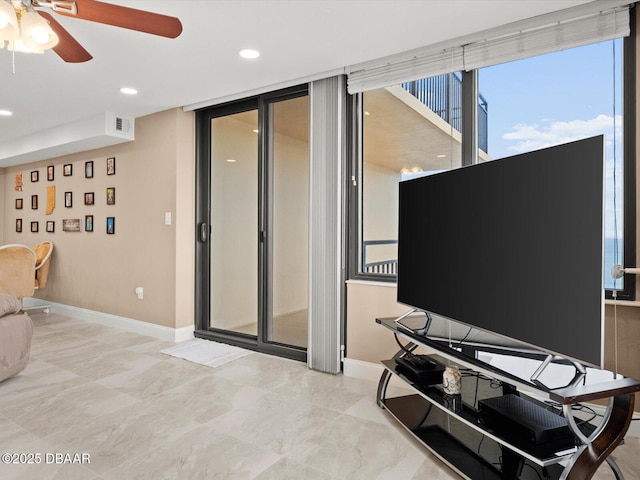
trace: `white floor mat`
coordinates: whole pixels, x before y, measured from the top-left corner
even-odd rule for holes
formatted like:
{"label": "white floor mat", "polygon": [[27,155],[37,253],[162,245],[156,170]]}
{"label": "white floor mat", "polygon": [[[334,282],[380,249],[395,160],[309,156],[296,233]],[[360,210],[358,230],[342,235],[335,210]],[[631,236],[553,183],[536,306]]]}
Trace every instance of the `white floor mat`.
{"label": "white floor mat", "polygon": [[181,343],[175,346],[162,350],[161,352],[175,357],[180,358],[196,363],[212,367],[217,367],[236,359],[250,354],[253,352],[230,345],[202,339],[193,339]]}

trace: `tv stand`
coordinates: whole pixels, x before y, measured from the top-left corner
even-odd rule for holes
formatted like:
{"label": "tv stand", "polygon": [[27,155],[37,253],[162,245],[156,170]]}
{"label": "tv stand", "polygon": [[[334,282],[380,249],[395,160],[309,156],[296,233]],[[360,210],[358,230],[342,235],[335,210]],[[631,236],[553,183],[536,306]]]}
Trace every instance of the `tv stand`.
{"label": "tv stand", "polygon": [[[399,327],[409,331],[415,334],[421,335],[423,336],[427,335],[432,319],[429,312],[415,308],[413,308],[408,311],[402,315],[394,319],[394,323]],[[402,320],[416,313],[421,313],[425,314],[426,318],[426,323],[422,326],[418,328],[412,328],[402,323]]]}
{"label": "tv stand", "polygon": [[[622,473],[610,455],[622,441],[630,423],[633,412],[635,392],[640,391],[640,382],[630,378],[622,378],[612,375],[602,382],[602,376],[591,372],[582,375],[580,382],[553,388],[504,370],[450,347],[450,343],[415,333],[398,325],[392,317],[375,321],[408,342],[391,359],[381,362],[385,368],[378,385],[377,403],[426,447],[463,478],[472,479],[552,479],[589,480],[604,462],[608,462],[616,479],[623,480]],[[573,437],[536,443],[512,432],[507,433],[491,424],[478,407],[478,402],[483,398],[499,397],[506,394],[517,395],[535,410],[540,408],[550,410],[550,402],[561,409],[568,425],[568,435]],[[417,349],[429,355],[433,361],[445,366],[457,366],[467,375],[463,378],[461,395],[446,395],[441,385],[430,382],[425,383],[406,375],[406,371],[397,368],[397,359]],[[609,399],[603,420],[595,427],[577,416],[574,404]],[[393,377],[400,379],[413,392],[407,395],[387,397],[387,386]],[[495,389],[496,382],[503,388]]]}
{"label": "tv stand", "polygon": [[[530,378],[531,382],[537,382],[539,378],[542,373],[554,359],[562,358],[551,354],[549,354]],[[576,374],[571,384],[576,385],[581,381],[586,374],[586,370],[584,366],[577,362],[572,361],[571,363],[576,370]]]}

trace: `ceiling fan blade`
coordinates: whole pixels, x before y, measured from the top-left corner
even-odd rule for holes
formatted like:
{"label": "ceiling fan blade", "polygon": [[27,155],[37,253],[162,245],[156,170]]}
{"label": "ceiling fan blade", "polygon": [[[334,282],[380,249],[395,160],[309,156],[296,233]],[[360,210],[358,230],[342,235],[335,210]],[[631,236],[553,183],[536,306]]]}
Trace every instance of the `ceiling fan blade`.
{"label": "ceiling fan blade", "polygon": [[54,10],[59,14],[95,22],[147,33],[170,38],[175,38],[181,34],[182,30],[182,24],[178,18],[122,6],[102,2],[95,0],[74,0],[77,8],[77,13],[66,12],[63,10]]}
{"label": "ceiling fan blade", "polygon": [[88,61],[92,59],[92,55],[65,30],[48,12],[38,11],[39,15],[46,19],[49,23],[52,29],[59,39],[59,42],[53,49],[58,56],[68,63],[80,63]]}

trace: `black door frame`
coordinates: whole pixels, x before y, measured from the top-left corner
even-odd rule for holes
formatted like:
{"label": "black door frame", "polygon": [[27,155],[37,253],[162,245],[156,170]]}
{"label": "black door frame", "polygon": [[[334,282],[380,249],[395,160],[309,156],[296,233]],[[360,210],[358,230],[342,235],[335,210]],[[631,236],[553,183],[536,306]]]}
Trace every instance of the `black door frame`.
{"label": "black door frame", "polygon": [[[270,105],[277,102],[308,95],[308,85],[304,84],[275,92],[201,109],[196,111],[196,186],[195,227],[196,231],[195,260],[195,337],[217,341],[253,350],[306,362],[308,349],[295,346],[265,341],[267,322],[272,320],[271,303],[272,293],[271,270],[271,246],[270,212],[273,192],[269,191],[269,185],[272,178],[272,168],[273,159],[268,154],[270,146]],[[210,245],[211,227],[210,223],[211,213],[211,119],[258,109],[258,186],[258,222],[256,234],[258,239],[258,303],[257,336],[217,329],[210,326],[211,310],[210,300],[211,282],[211,252]]]}

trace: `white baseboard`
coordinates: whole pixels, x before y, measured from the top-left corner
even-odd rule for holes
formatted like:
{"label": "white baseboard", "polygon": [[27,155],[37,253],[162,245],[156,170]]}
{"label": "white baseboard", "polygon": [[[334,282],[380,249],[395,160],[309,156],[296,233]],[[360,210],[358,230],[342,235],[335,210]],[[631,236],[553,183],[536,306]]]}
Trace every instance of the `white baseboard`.
{"label": "white baseboard", "polygon": [[[357,378],[374,382],[378,382],[385,368],[380,364],[353,359],[345,358],[343,362],[343,376]],[[409,391],[411,390],[406,383],[401,380],[394,375],[390,381],[390,386],[400,388]]]}
{"label": "white baseboard", "polygon": [[49,306],[52,311],[56,313],[80,320],[86,321],[120,329],[131,332],[163,340],[177,343],[194,338],[194,326],[184,327],[176,329],[128,318],[78,307],[61,304],[33,298],[25,298],[23,303],[26,308],[33,307]]}
{"label": "white baseboard", "polygon": [[353,359],[345,358],[343,362],[343,373],[345,377],[350,377],[373,381],[377,382],[383,372],[384,368],[382,365],[374,363]]}

